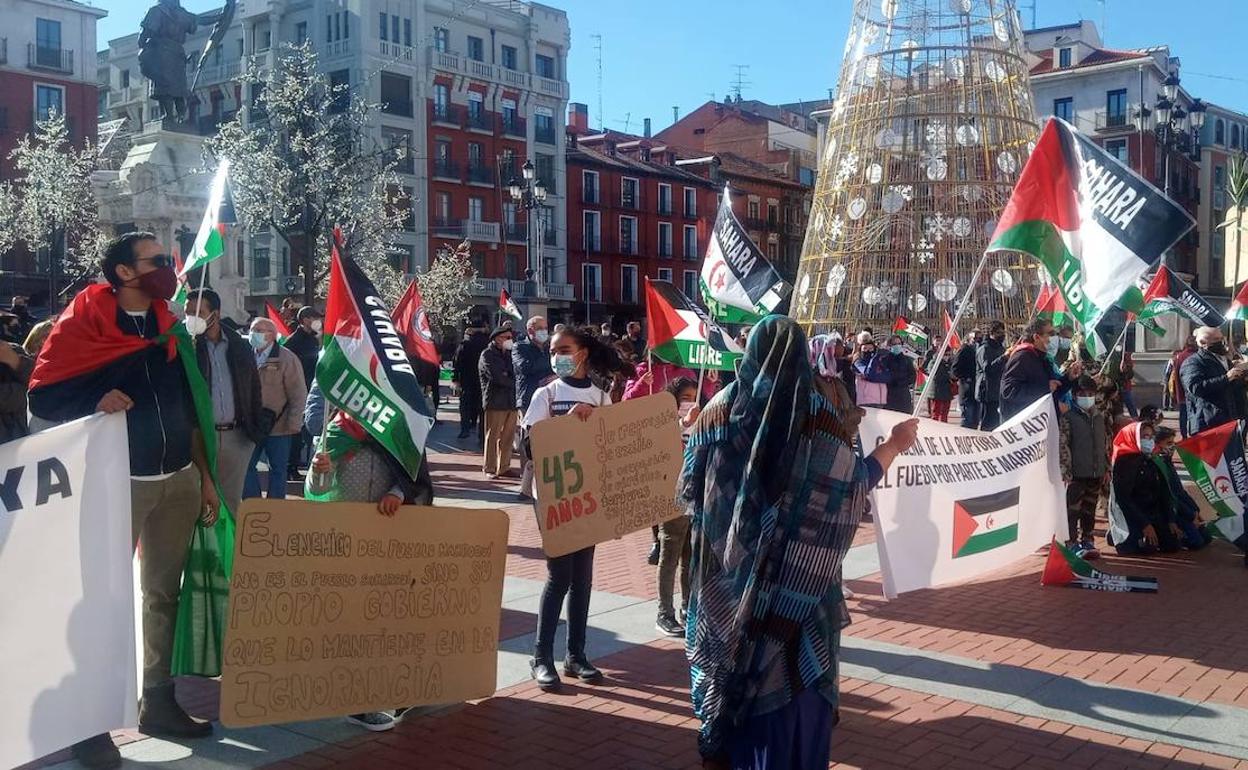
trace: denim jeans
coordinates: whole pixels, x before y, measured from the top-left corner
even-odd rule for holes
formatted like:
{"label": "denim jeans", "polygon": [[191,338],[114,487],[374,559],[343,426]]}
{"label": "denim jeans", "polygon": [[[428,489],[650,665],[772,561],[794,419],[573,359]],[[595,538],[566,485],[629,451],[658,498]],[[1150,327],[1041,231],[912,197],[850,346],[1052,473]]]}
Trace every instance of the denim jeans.
{"label": "denim jeans", "polygon": [[284,471],[287,467],[294,440],[298,438],[296,434],[295,435],[270,436],[256,446],[244,483],[243,498],[261,497],[260,482],[256,466],[262,454],[267,457],[269,468],[267,496],[272,499],[285,499],[287,479]]}
{"label": "denim jeans", "polygon": [[540,660],[553,660],[553,644],[562,606],[566,595],[568,616],[567,653],[569,657],[584,655],[588,613],[592,586],[594,545],[563,556],[547,559],[548,577],[542,594],[538,617],[538,626],[535,647],[535,657]]}
{"label": "denim jeans", "polygon": [[967,428],[978,428],[980,419],[980,404],[974,397],[974,380],[961,380],[959,384],[960,389],[959,400],[961,415],[961,426]]}

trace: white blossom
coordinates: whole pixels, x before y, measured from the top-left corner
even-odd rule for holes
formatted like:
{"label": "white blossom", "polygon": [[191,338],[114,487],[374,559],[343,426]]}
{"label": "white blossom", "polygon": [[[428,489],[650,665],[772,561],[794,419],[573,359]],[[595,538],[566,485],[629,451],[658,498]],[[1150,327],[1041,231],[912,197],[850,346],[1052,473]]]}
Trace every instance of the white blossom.
{"label": "white blossom", "polygon": [[427,270],[418,276],[418,280],[424,308],[434,322],[441,326],[453,326],[466,318],[473,290],[476,286],[477,273],[471,262],[469,255],[470,242],[464,241],[454,252],[441,248]]}

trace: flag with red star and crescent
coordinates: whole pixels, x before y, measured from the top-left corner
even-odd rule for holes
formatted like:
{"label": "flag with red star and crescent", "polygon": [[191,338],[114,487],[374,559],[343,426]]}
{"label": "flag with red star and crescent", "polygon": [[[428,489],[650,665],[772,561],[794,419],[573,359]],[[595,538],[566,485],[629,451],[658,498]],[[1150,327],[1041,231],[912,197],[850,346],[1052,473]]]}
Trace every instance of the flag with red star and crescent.
{"label": "flag with red star and crescent", "polygon": [[717,321],[732,324],[752,324],[771,313],[787,298],[792,289],[750,237],[733,212],[730,192],[726,187],[708,243],[700,275],[700,288],[704,301]]}
{"label": "flag with red star and crescent", "polygon": [[1239,422],[1228,422],[1194,435],[1176,444],[1177,453],[1196,484],[1218,516],[1209,531],[1243,548],[1246,546],[1244,517],[1245,501],[1248,497],[1248,466],[1245,462],[1243,427]]}

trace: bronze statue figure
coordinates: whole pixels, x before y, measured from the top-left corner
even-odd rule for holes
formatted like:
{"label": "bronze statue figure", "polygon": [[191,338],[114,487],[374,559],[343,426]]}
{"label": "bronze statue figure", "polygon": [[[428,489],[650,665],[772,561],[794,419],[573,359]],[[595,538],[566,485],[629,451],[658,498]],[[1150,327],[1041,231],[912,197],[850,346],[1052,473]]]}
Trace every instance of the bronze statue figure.
{"label": "bronze statue figure", "polygon": [[236,0],[228,0],[222,12],[197,15],[182,8],[179,0],[158,0],[158,4],[149,10],[141,23],[139,62],[141,72],[151,83],[151,98],[158,102],[164,117],[183,124],[187,118],[187,106],[193,87],[188,88],[186,66],[188,59],[185,49],[186,38],[195,32],[201,22],[215,22],[216,26],[203,54],[199,60],[195,81],[196,83],[209,49],[215,44],[220,45],[220,38],[231,21]]}

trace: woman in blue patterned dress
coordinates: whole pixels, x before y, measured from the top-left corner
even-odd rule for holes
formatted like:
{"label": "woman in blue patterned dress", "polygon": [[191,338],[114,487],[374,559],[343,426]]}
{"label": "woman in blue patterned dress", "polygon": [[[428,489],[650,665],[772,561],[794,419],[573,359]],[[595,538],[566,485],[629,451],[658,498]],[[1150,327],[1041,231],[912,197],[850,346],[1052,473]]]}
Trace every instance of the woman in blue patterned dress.
{"label": "woman in blue patterned dress", "polygon": [[915,442],[918,420],[906,420],[865,461],[854,452],[853,439],[862,412],[812,377],[804,332],[790,318],[770,315],[751,334],[737,380],[705,407],[690,439],[677,495],[693,520],[693,593],[687,621],[687,653],[691,666],[693,707],[703,724],[698,739],[705,767],[749,770],[826,769],[837,695],[836,682],[840,630],[849,622],[840,587],[840,567],[868,502],[868,493],[896,457]]}

